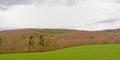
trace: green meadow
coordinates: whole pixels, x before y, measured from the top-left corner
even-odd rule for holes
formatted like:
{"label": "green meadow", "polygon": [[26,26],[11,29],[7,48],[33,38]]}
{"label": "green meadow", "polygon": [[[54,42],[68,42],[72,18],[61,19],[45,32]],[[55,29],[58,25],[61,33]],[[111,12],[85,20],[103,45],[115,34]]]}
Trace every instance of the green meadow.
{"label": "green meadow", "polygon": [[0,60],[120,60],[120,44],[108,44],[104,45],[93,45],[79,46],[68,48],[58,50],[54,51],[44,52],[28,53],[24,53],[10,54],[0,54]]}

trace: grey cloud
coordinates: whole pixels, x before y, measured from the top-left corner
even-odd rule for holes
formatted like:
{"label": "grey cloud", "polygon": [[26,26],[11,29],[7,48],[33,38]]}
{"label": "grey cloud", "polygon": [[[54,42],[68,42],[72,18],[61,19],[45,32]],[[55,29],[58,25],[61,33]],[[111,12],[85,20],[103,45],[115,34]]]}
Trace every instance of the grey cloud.
{"label": "grey cloud", "polygon": [[[49,5],[60,4],[64,4],[68,6],[73,6],[80,1],[91,1],[89,0],[0,0],[0,5],[8,6],[20,4],[32,4],[36,3],[41,5],[41,4],[45,5]],[[110,2],[108,1],[114,2],[118,2],[116,3],[120,2],[120,0],[90,0],[93,1],[107,1]]]}
{"label": "grey cloud", "polygon": [[[87,1],[91,1],[89,0],[0,0],[0,10],[8,10],[10,6],[18,5],[22,5],[31,4],[38,6],[58,6],[56,5],[65,6],[73,7],[76,6],[78,4],[79,4],[84,1],[84,2]],[[120,0],[90,0],[93,1],[103,1],[107,2],[120,3]]]}
{"label": "grey cloud", "polygon": [[9,8],[8,7],[15,5],[24,5],[29,4],[42,5],[51,6],[52,4],[52,6],[56,5],[60,5],[73,6],[77,3],[76,2],[80,1],[78,0],[0,0],[0,10],[8,10]]}
{"label": "grey cloud", "polygon": [[84,30],[88,30],[93,31],[99,30],[112,29],[116,29],[120,28],[120,19],[112,19],[110,20],[98,21],[99,22],[89,24],[84,26],[82,26],[83,31]]}
{"label": "grey cloud", "polygon": [[62,4],[69,6],[73,6],[79,1],[81,0],[0,0],[0,7],[1,5],[4,6],[9,6],[23,4],[32,4],[36,3],[42,5],[49,5],[47,6],[51,5]]}
{"label": "grey cloud", "polygon": [[81,0],[66,0],[68,6],[73,6],[78,2]]}
{"label": "grey cloud", "polygon": [[115,3],[120,3],[120,0],[114,0]]}
{"label": "grey cloud", "polygon": [[0,0],[0,5],[7,6],[15,5],[20,4],[27,4],[31,3],[31,0]]}
{"label": "grey cloud", "polygon": [[52,6],[56,5],[60,5],[73,6],[78,2],[81,0],[35,0],[34,2],[38,4],[39,5],[44,5],[51,6],[52,4]]}
{"label": "grey cloud", "polygon": [[113,22],[120,21],[120,19],[109,19],[111,20],[107,20],[96,22],[97,23],[108,23]]}
{"label": "grey cloud", "polygon": [[30,4],[31,2],[31,0],[0,0],[0,10],[8,10],[9,8],[8,7],[15,5],[26,4]]}
{"label": "grey cloud", "polygon": [[8,9],[0,6],[0,10],[6,10]]}

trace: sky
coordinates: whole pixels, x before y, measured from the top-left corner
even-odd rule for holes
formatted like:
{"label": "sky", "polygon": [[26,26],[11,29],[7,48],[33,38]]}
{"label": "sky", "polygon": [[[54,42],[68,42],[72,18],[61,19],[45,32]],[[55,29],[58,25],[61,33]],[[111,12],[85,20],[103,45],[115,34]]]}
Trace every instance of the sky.
{"label": "sky", "polygon": [[111,29],[115,29],[120,28],[120,0],[0,0],[0,29],[9,29],[26,28],[53,28],[70,29],[87,30],[98,30]]}

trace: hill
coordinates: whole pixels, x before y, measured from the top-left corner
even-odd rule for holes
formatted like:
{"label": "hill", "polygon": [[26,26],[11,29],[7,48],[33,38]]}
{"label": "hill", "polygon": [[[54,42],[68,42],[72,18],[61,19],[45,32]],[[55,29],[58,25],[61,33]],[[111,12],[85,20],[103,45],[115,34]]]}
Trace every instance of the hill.
{"label": "hill", "polygon": [[94,45],[84,46],[80,46],[68,48],[63,49],[55,51],[46,52],[34,53],[29,53],[15,54],[4,54],[0,55],[0,59],[3,60],[120,60],[120,50],[119,52],[120,48],[120,44],[109,44],[105,45]]}
{"label": "hill", "polygon": [[105,44],[119,44],[120,42],[120,33],[117,29],[117,33],[116,34],[116,30],[112,31],[84,31],[75,30],[63,29],[20,29],[16,30],[12,30],[0,31],[0,53],[15,53],[32,52],[41,52],[54,50],[61,49],[74,46],[84,45],[88,45]]}

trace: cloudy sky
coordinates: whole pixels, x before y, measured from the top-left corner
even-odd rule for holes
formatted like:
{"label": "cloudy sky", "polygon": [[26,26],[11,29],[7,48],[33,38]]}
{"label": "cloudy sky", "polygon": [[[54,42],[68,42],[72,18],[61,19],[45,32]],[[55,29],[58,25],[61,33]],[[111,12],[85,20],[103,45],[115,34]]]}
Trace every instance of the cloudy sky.
{"label": "cloudy sky", "polygon": [[120,28],[120,0],[0,0],[0,29],[4,29],[23,28],[60,28],[71,29],[88,30],[98,30],[109,29],[113,29]]}

